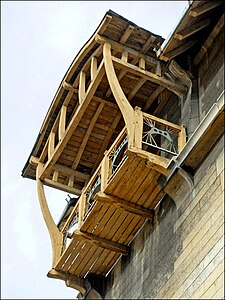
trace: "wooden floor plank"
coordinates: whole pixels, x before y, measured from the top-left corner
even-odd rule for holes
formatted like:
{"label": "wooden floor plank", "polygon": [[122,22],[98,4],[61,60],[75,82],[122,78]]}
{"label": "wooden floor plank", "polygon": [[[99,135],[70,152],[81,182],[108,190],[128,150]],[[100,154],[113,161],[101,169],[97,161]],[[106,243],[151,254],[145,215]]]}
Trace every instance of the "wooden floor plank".
{"label": "wooden floor plank", "polygon": [[126,185],[123,190],[120,191],[120,197],[129,201],[130,199],[131,198],[126,196],[128,195],[129,197],[129,191],[132,190],[133,190],[134,186],[139,178],[140,178],[145,167],[145,164],[141,158],[138,158],[139,161],[136,168],[135,169],[132,176],[129,179],[126,184]]}
{"label": "wooden floor plank", "polygon": [[85,245],[80,252],[78,259],[74,263],[70,268],[68,271],[69,273],[80,276],[80,272],[82,269],[84,264],[85,265],[87,262],[86,257],[89,251],[90,251],[91,245],[90,243],[86,243],[83,245]]}
{"label": "wooden floor plank", "polygon": [[113,214],[111,214],[110,218],[108,220],[106,225],[100,233],[99,237],[106,238],[106,235],[112,230],[114,225],[117,221],[119,215],[118,213],[118,209],[114,208],[114,210]]}
{"label": "wooden floor plank", "polygon": [[130,185],[130,180],[135,172],[136,168],[137,169],[140,159],[138,157],[134,157],[136,158],[130,163],[129,167],[124,173],[117,185],[114,189],[112,193],[114,195],[122,198],[121,196],[121,192],[126,191],[126,190]]}
{"label": "wooden floor plank", "polygon": [[134,195],[133,196],[130,201],[136,203],[138,202],[138,200],[148,187],[151,183],[154,178],[155,174],[156,176],[156,171],[152,170],[151,170],[145,178],[142,183],[136,191]]}
{"label": "wooden floor plank", "polygon": [[62,266],[61,270],[66,273],[72,264],[74,260],[79,253],[79,252],[82,247],[84,243],[83,241],[78,241],[80,242],[77,242],[73,250],[63,266]]}
{"label": "wooden floor plank", "polygon": [[142,220],[144,220],[141,217],[137,216],[136,215],[130,223],[128,227],[127,227],[122,235],[118,241],[118,243],[125,244],[127,245],[127,241],[130,240],[130,235],[134,234],[133,233],[133,231],[137,224]]}
{"label": "wooden floor plank", "polygon": [[66,260],[73,251],[74,247],[75,247],[77,242],[79,242],[75,239],[72,239],[72,240],[69,245],[63,253],[59,261],[55,267],[55,269],[59,271],[62,267]]}
{"label": "wooden floor plank", "polygon": [[140,197],[137,202],[137,204],[143,206],[143,205],[148,199],[151,195],[155,188],[158,184],[157,181],[160,175],[159,173],[156,173],[153,180],[150,183]]}
{"label": "wooden floor plank", "polygon": [[136,223],[136,227],[135,225],[134,228],[132,232],[130,233],[126,241],[125,240],[126,245],[129,245],[132,241],[139,230],[143,225],[144,224],[146,220],[142,218],[139,222]]}
{"label": "wooden floor plank", "polygon": [[121,178],[123,177],[124,173],[128,170],[130,165],[134,159],[134,157],[126,157],[126,158],[121,165],[116,171],[110,179],[105,189],[105,191],[107,194],[111,194],[113,192]]}
{"label": "wooden floor plank", "polygon": [[107,262],[108,258],[108,257],[111,251],[107,249],[104,249],[102,253],[101,254],[100,256],[99,254],[98,260],[94,263],[90,269],[90,273],[94,273],[95,274],[98,269],[100,265],[104,264],[106,260]]}
{"label": "wooden floor plank", "polygon": [[141,186],[144,181],[148,175],[151,170],[147,167],[146,166],[145,162],[142,162],[143,166],[142,170],[139,175],[140,175],[137,179],[135,183],[130,188],[128,192],[125,197],[127,197],[125,198],[130,200],[128,201],[134,202],[133,198],[136,193]]}
{"label": "wooden floor plank", "polygon": [[105,277],[117,261],[121,255],[116,253],[109,263],[105,268],[105,269],[102,274],[103,275],[105,275]]}
{"label": "wooden floor plank", "polygon": [[84,261],[83,267],[81,271],[80,272],[80,277],[84,277],[88,274],[90,269],[92,265],[95,261],[101,254],[103,251],[103,249],[94,245],[92,245],[91,250],[90,248],[88,255],[87,253],[86,261]]}
{"label": "wooden floor plank", "polygon": [[154,200],[149,204],[151,205],[148,205],[150,209],[154,209],[155,207],[166,193],[162,190],[160,189],[159,193],[157,195]]}
{"label": "wooden floor plank", "polygon": [[133,215],[126,213],[126,216],[123,222],[122,222],[120,227],[117,232],[116,232],[112,238],[112,241],[117,242],[119,242],[120,238],[122,237],[124,233],[131,223],[134,218],[134,215]]}
{"label": "wooden floor plank", "polygon": [[112,240],[113,237],[118,231],[121,227],[121,225],[124,221],[127,215],[127,213],[121,210],[117,209],[117,218],[114,223],[110,230],[108,232],[105,236],[106,239],[111,240]]}
{"label": "wooden floor plank", "polygon": [[104,208],[105,206],[107,209],[102,218],[99,222],[98,226],[93,230],[93,234],[97,236],[103,236],[100,234],[106,230],[107,232],[111,226],[112,219],[114,219],[114,217],[116,209],[108,204],[104,204]]}
{"label": "wooden floor plank", "polygon": [[80,230],[85,232],[86,231],[87,231],[90,226],[93,226],[93,223],[97,223],[96,222],[101,216],[100,211],[101,213],[102,208],[104,209],[102,204],[100,202],[96,202],[94,205],[94,206],[87,217],[85,218],[84,222],[81,227]]}
{"label": "wooden floor plank", "polygon": [[99,274],[106,274],[106,273],[105,269],[106,270],[108,265],[110,264],[112,260],[115,262],[115,259],[116,253],[112,251],[110,251],[107,255],[106,257],[101,264],[97,264],[100,266],[96,269],[96,273]]}

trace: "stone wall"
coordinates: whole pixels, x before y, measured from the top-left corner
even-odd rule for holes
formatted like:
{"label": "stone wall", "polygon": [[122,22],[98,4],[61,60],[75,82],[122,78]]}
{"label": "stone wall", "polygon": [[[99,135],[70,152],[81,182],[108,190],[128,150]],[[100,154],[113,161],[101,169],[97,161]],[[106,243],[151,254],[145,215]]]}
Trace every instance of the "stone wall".
{"label": "stone wall", "polygon": [[222,137],[195,173],[191,185],[189,175],[178,171],[171,180],[168,189],[168,194],[161,202],[156,209],[156,214],[153,222],[146,222],[133,242],[128,256],[120,259],[111,272],[105,279],[102,295],[104,299],[177,299],[181,298],[188,299],[223,299],[224,265],[223,239],[224,231],[224,155],[224,140]]}
{"label": "stone wall", "polygon": [[224,89],[224,27],[219,33],[205,54],[199,66],[199,71],[198,80],[199,90],[200,112],[200,120],[202,120],[213,104],[222,92]]}

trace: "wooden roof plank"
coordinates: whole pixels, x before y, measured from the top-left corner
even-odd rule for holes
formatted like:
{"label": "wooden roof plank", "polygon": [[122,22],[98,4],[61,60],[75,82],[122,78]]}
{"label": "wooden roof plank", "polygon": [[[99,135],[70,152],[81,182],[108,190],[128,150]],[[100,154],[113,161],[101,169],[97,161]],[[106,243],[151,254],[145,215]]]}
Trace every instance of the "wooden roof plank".
{"label": "wooden roof plank", "polygon": [[222,1],[218,1],[212,0],[214,1],[208,1],[197,7],[190,10],[189,15],[193,17],[197,17],[210,10],[211,10],[220,5],[224,2]]}
{"label": "wooden roof plank", "polygon": [[210,19],[204,19],[200,21],[195,23],[188,27],[176,33],[174,37],[180,40],[182,40],[190,36],[206,27],[210,24]]}
{"label": "wooden roof plank", "polygon": [[103,109],[104,105],[104,103],[100,103],[100,104],[96,112],[89,125],[84,138],[83,139],[78,151],[78,152],[75,158],[74,162],[72,166],[72,169],[76,169],[80,161],[82,155],[85,149],[87,142],[92,131],[99,116]]}

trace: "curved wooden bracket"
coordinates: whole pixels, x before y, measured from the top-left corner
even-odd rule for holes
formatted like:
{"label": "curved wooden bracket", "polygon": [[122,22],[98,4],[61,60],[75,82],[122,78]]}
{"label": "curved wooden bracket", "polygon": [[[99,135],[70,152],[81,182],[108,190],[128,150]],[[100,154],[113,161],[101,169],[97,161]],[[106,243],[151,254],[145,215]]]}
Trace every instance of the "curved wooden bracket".
{"label": "curved wooden bracket", "polygon": [[59,259],[63,248],[63,235],[59,230],[54,221],[50,212],[45,195],[44,188],[43,184],[39,178],[41,172],[43,168],[43,164],[39,163],[36,170],[36,174],[37,188],[39,201],[41,209],[46,225],[48,229],[51,240],[52,246],[52,256],[53,254],[52,262],[53,268]]}
{"label": "curved wooden bracket", "polygon": [[108,80],[111,90],[120,109],[124,119],[126,125],[129,138],[128,141],[128,146],[133,145],[134,129],[133,131],[134,125],[133,126],[134,120],[134,111],[128,100],[125,95],[121,87],[114,68],[112,60],[111,51],[111,46],[109,43],[105,43],[103,47],[103,53],[105,69]]}

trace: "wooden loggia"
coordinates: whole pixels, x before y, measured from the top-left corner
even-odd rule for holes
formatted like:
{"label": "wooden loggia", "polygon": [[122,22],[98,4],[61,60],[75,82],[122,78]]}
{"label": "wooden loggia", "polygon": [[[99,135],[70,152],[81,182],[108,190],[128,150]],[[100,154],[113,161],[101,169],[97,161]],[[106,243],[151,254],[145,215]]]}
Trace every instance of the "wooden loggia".
{"label": "wooden loggia", "polygon": [[[174,93],[184,94],[188,91],[182,84],[172,80],[169,76],[165,77],[166,66],[152,54],[159,45],[159,38],[150,33],[143,35],[143,42],[139,49],[130,42],[142,32],[129,23],[117,41],[102,33],[110,27],[113,18],[106,17],[102,25],[80,53],[71,66],[62,82],[50,109],[55,117],[50,120],[50,113],[47,114],[42,130],[49,126],[37,144],[40,148],[31,155],[29,163],[35,171],[40,205],[51,238],[53,258],[52,269],[49,273],[50,277],[73,281],[72,285],[78,287],[83,294],[83,284],[76,278],[84,278],[90,274],[107,275],[121,255],[127,255],[132,240],[146,221],[154,219],[154,209],[165,193],[160,182],[169,174],[168,167],[171,157],[179,154],[185,143],[185,128],[145,113],[164,89],[168,89]],[[60,224],[56,226],[48,208],[44,190],[45,185],[79,196],[79,199]],[[136,96],[148,87],[151,92],[145,96],[142,107],[136,107]],[[129,82],[131,76],[134,83],[126,93],[123,84]]]}

